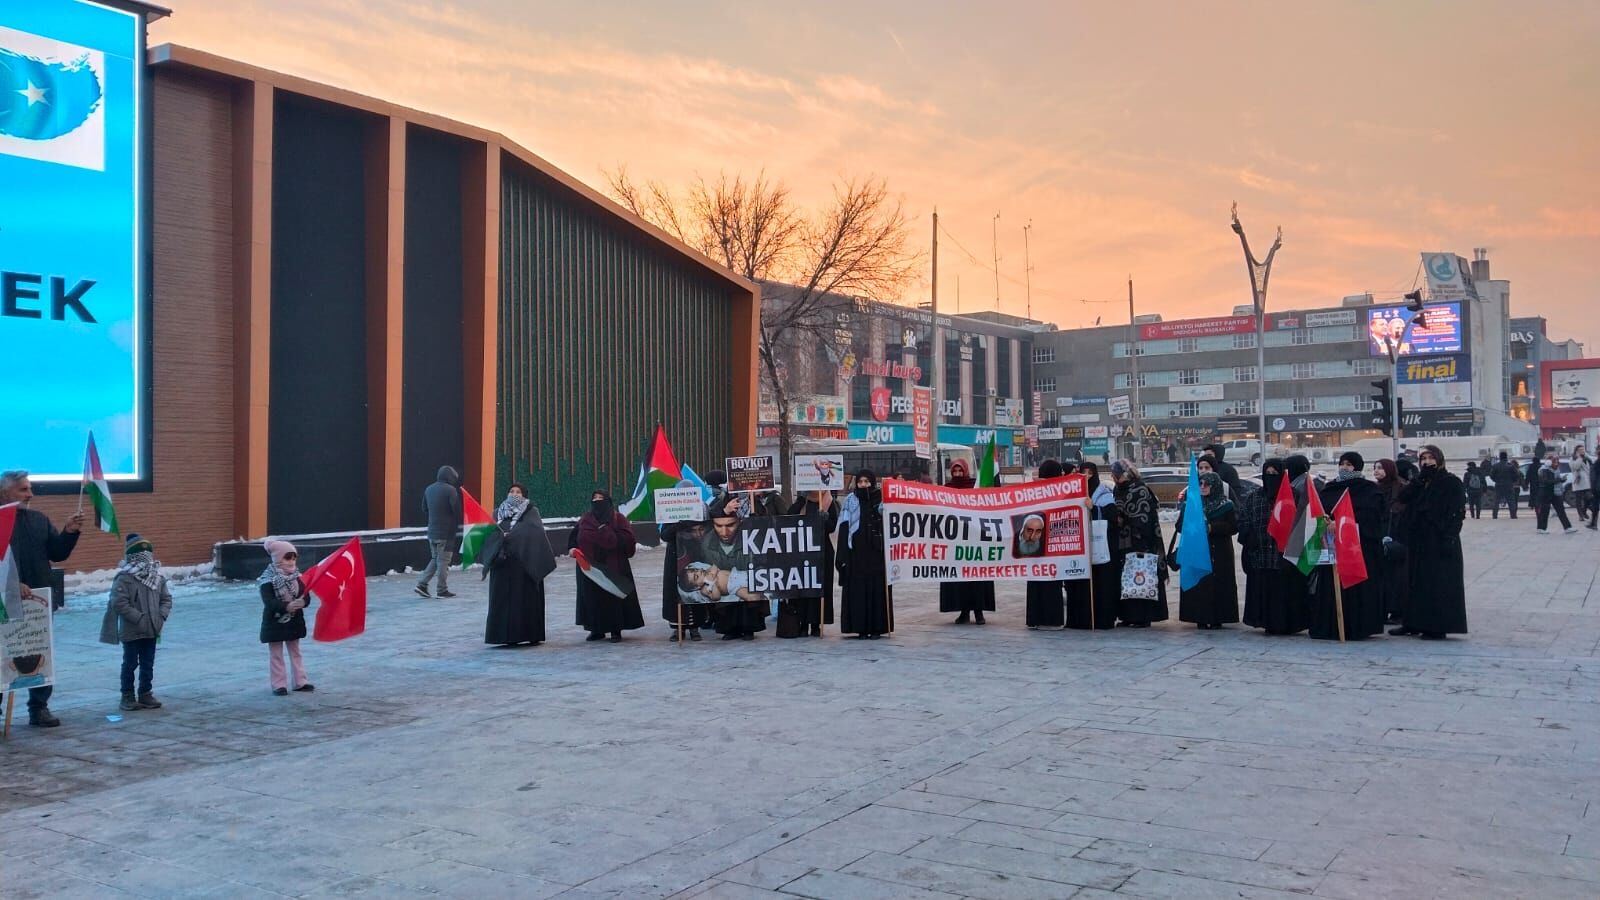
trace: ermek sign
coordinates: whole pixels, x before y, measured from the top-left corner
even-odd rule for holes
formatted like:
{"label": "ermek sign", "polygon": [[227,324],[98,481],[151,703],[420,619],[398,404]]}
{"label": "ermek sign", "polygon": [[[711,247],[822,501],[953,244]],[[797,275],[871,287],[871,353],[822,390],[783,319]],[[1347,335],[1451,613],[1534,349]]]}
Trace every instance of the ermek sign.
{"label": "ermek sign", "polygon": [[81,477],[87,432],[93,430],[106,476],[112,481],[134,481],[148,475],[145,361],[148,333],[145,275],[143,102],[144,21],[140,15],[79,0],[31,0],[0,4],[0,344],[7,348],[4,400],[0,405],[0,434],[7,436],[6,464],[31,470],[35,482],[75,482]]}

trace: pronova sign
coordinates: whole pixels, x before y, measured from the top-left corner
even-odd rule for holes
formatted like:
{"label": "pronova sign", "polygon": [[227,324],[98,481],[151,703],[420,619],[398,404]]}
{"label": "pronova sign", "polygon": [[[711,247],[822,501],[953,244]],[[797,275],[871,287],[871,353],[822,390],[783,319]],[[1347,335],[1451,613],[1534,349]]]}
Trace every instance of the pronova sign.
{"label": "pronova sign", "polygon": [[1080,579],[1089,578],[1087,482],[1081,475],[1025,484],[985,489],[961,490],[892,479],[884,481],[885,552],[888,584],[954,581],[1015,581]]}
{"label": "pronova sign", "polygon": [[0,434],[7,435],[7,465],[28,469],[36,483],[76,482],[81,478],[87,432],[93,431],[107,479],[130,483],[148,476],[146,222],[145,200],[144,20],[139,14],[80,0],[30,0],[0,4],[0,345],[6,346],[5,400],[0,405]]}

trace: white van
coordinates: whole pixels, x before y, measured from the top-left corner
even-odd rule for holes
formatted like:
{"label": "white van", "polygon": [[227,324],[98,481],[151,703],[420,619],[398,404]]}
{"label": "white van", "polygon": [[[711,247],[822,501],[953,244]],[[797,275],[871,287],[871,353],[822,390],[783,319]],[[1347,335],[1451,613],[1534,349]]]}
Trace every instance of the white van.
{"label": "white van", "polygon": [[[1260,465],[1262,461],[1260,450],[1260,441],[1253,439],[1234,439],[1218,442],[1224,451],[1224,461],[1236,464],[1247,463],[1251,465]],[[1283,456],[1284,452],[1281,446],[1268,444],[1269,450],[1273,456]]]}

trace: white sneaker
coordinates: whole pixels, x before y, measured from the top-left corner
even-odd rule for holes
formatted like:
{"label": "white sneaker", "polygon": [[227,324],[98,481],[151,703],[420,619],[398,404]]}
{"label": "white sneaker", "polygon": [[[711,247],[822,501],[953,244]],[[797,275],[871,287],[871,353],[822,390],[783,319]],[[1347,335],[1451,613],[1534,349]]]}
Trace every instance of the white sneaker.
{"label": "white sneaker", "polygon": [[1549,533],[1547,529],[1536,529],[1536,533],[1539,534],[1544,535]]}
{"label": "white sneaker", "polygon": [[1572,527],[1568,527],[1564,529],[1564,533],[1571,534],[1576,532],[1576,528]]}

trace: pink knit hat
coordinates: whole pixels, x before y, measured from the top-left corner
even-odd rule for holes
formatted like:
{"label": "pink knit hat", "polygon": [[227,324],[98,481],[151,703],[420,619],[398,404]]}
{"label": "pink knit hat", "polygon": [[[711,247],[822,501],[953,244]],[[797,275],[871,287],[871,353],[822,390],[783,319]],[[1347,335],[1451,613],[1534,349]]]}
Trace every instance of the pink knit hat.
{"label": "pink knit hat", "polygon": [[284,557],[290,554],[298,555],[296,548],[291,543],[281,540],[269,539],[264,542],[264,548],[269,555],[274,565],[281,563]]}

